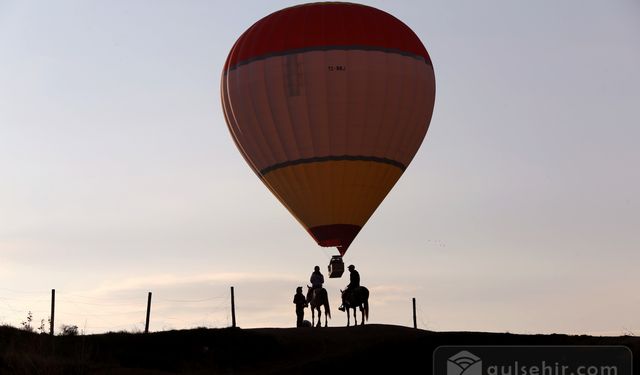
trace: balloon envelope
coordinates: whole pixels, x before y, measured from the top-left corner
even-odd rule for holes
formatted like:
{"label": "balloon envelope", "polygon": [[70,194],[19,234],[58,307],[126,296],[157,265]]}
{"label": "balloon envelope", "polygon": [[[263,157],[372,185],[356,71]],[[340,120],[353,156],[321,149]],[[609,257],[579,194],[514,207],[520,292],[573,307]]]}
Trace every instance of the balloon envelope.
{"label": "balloon envelope", "polygon": [[343,256],[355,237],[409,165],[425,137],[432,114],[435,95],[435,81],[431,59],[422,43],[409,27],[391,15],[372,7],[348,3],[313,3],[283,9],[261,19],[243,33],[233,47],[224,66],[221,87],[224,112],[231,135],[246,161],[263,182],[321,246],[336,246]]}

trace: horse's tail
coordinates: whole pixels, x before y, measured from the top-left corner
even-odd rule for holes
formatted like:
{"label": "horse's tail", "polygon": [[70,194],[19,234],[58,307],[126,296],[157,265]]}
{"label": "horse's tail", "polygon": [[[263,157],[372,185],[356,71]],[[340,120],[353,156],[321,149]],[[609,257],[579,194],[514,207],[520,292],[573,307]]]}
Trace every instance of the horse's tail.
{"label": "horse's tail", "polygon": [[324,307],[326,316],[329,318],[331,318],[331,314],[329,301],[328,294],[327,290],[324,288],[322,288],[322,303]]}
{"label": "horse's tail", "polygon": [[368,320],[369,312],[369,302],[368,304],[369,293],[368,289],[365,288],[366,294],[365,292],[365,297],[363,302],[364,306],[364,314],[365,320]]}

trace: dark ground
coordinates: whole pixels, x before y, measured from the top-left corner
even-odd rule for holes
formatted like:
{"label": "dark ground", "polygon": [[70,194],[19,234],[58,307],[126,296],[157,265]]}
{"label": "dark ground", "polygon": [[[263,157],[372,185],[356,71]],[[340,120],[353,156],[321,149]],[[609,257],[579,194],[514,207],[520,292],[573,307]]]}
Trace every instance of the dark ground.
{"label": "dark ground", "polygon": [[252,329],[227,328],[223,329],[198,329],[160,332],[148,334],[112,333],[71,337],[52,337],[27,332],[11,327],[0,327],[0,374],[157,374],[180,373],[205,374],[374,374],[431,373],[433,349],[442,345],[626,345],[633,351],[635,369],[639,368],[640,338],[627,336],[617,337],[570,336],[564,335],[517,335],[505,333],[451,332],[434,332],[389,325],[368,325],[348,328]]}

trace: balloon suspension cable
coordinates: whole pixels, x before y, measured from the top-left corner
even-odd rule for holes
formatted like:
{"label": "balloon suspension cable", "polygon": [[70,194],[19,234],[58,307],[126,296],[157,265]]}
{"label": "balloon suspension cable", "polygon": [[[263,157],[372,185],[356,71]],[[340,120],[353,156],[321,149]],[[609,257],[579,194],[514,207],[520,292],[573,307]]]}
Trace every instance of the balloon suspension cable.
{"label": "balloon suspension cable", "polygon": [[330,260],[332,256],[328,252],[330,248],[326,247],[320,247],[322,253],[324,254],[326,258]]}

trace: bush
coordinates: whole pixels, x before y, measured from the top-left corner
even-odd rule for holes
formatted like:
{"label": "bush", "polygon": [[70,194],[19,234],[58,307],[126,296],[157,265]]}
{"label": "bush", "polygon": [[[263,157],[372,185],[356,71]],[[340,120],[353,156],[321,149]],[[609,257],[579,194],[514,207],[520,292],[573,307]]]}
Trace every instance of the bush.
{"label": "bush", "polygon": [[64,336],[77,336],[78,334],[78,327],[75,325],[66,325],[62,324],[60,330],[61,328],[61,335]]}
{"label": "bush", "polygon": [[29,311],[27,317],[25,321],[21,322],[22,328],[24,330],[29,332],[33,332],[35,330],[34,329],[31,324],[33,320],[33,315],[31,311]]}

